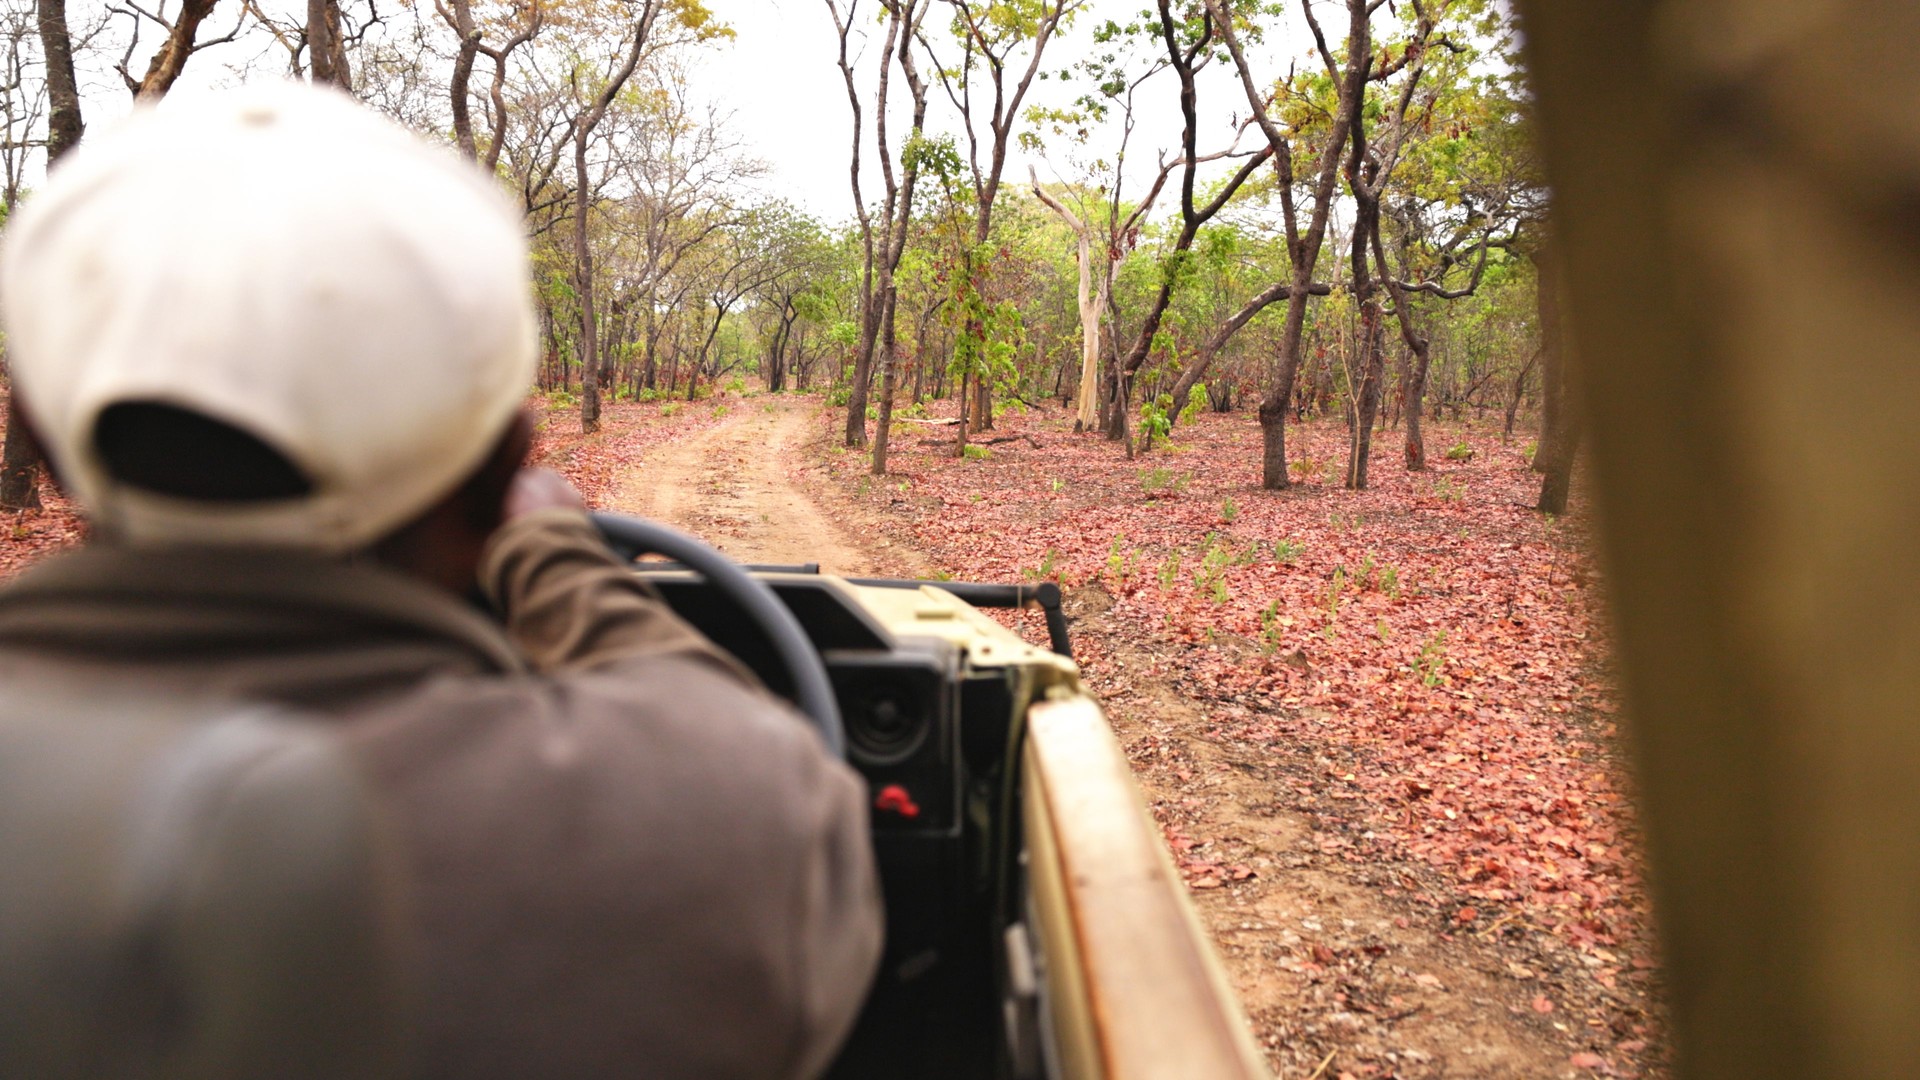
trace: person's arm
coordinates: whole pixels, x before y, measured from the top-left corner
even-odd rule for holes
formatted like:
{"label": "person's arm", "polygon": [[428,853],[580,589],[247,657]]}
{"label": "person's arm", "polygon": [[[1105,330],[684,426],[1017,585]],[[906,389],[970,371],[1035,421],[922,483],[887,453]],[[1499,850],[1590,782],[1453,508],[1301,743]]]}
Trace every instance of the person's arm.
{"label": "person's arm", "polygon": [[796,894],[791,938],[794,964],[793,1007],[798,1029],[787,1075],[796,1079],[818,1077],[832,1062],[851,1031],[871,985],[882,950],[884,917],[870,835],[864,782],[846,766],[835,763],[826,769],[832,779],[818,786],[822,792],[808,856],[803,860]]}
{"label": "person's arm", "polygon": [[744,669],[676,615],[648,587],[610,553],[583,510],[550,506],[520,514],[503,525],[488,544],[479,572],[481,587],[505,622],[509,635],[538,672],[552,673],[594,669],[638,657],[673,653],[705,658],[750,681]]}

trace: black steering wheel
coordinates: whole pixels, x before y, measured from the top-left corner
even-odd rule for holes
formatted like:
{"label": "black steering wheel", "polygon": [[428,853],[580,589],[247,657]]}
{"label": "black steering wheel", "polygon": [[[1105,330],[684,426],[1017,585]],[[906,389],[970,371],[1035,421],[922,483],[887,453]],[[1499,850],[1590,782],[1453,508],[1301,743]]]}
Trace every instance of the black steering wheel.
{"label": "black steering wheel", "polygon": [[763,632],[794,687],[793,704],[814,723],[828,751],[837,757],[845,757],[845,736],[837,701],[824,665],[796,618],[767,585],[750,576],[721,552],[701,540],[661,524],[632,516],[598,512],[590,516],[611,549],[623,558],[631,561],[644,554],[658,554],[700,575]]}

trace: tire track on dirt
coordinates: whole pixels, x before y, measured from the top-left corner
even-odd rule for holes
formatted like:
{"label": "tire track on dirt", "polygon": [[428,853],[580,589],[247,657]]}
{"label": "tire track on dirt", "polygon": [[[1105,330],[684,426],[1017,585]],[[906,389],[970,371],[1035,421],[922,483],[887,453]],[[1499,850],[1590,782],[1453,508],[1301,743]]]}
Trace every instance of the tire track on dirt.
{"label": "tire track on dirt", "polygon": [[649,516],[696,534],[738,561],[756,563],[818,563],[825,573],[864,576],[911,571],[919,561],[883,533],[851,526],[851,518],[826,506],[796,482],[792,470],[807,458],[804,446],[815,411],[812,404],[769,395],[741,401],[722,422],[683,440],[676,440],[621,468],[610,509]]}

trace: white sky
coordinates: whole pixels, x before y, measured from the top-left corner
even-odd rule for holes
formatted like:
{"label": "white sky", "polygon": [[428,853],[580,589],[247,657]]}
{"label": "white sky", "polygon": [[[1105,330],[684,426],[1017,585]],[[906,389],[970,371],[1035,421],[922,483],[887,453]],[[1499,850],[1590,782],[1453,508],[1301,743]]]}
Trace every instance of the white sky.
{"label": "white sky", "polygon": [[[824,219],[843,219],[853,215],[848,183],[851,119],[843,80],[836,65],[837,39],[824,0],[709,0],[710,7],[736,30],[736,41],[703,57],[692,74],[701,90],[736,109],[736,126],[754,153],[770,164],[768,193],[796,201]],[[1181,126],[1174,75],[1164,72],[1145,85],[1137,97],[1138,122],[1129,151],[1129,191],[1138,195],[1154,173],[1157,152],[1178,155]],[[1200,79],[1201,153],[1222,149],[1231,138],[1231,117],[1247,115],[1243,91],[1228,67],[1202,71]],[[1090,0],[1071,26],[1049,44],[1044,69],[1055,75],[1093,52],[1093,27],[1107,20],[1123,21],[1138,15],[1146,0]],[[885,30],[875,21],[859,72],[865,112],[864,186],[870,206],[880,186],[872,141],[872,73]],[[964,156],[965,146],[955,112],[936,82],[930,90],[928,128],[953,135]],[[1036,80],[1025,104],[1065,107],[1081,92],[1081,85]],[[1044,161],[1032,159],[1015,148],[1003,176],[1003,186],[1025,186],[1030,162],[1039,170],[1043,183],[1059,178]],[[898,115],[889,133],[902,132],[906,121],[905,86],[896,74],[891,92]],[[1308,44],[1304,21],[1295,15],[1271,38]],[[1110,156],[1119,140],[1118,126],[1091,139],[1090,153]],[[866,0],[861,11],[871,15],[879,5]],[[1258,141],[1255,132],[1242,141],[1249,148]],[[930,65],[922,60],[921,71],[931,80]]]}
{"label": "white sky", "polygon": [[[829,222],[852,217],[848,162],[851,117],[836,60],[836,38],[824,0],[708,0],[716,15],[735,29],[736,39],[687,58],[694,92],[729,110],[744,150],[770,166],[761,188],[769,195],[790,200]],[[1140,91],[1138,124],[1130,147],[1128,192],[1137,196],[1151,179],[1157,153],[1177,154],[1181,128],[1173,76],[1163,72]],[[197,54],[176,92],[189,94],[236,81],[236,70],[251,65],[262,75],[285,70],[279,47],[259,33]],[[1247,112],[1241,88],[1228,67],[1220,65],[1201,73],[1202,153],[1223,148],[1231,136],[1231,121]],[[1056,74],[1093,51],[1092,28],[1102,21],[1135,18],[1146,0],[1090,0],[1077,19],[1048,49],[1045,70]],[[82,61],[89,127],[125,114],[130,101],[110,65],[119,58],[100,51]],[[867,112],[863,152],[869,206],[876,200],[879,183],[872,138],[872,74],[883,32],[873,0],[861,0],[862,21],[871,36],[860,66],[860,85]],[[1290,10],[1286,23],[1270,31],[1268,54],[1259,65],[1268,80],[1283,73],[1281,56],[1306,57],[1311,44],[1297,11]],[[930,91],[929,128],[954,134],[964,154],[954,112],[936,83]],[[1053,79],[1036,82],[1026,104],[1067,105],[1079,88]],[[75,0],[68,8],[76,34],[99,17],[108,0]],[[226,34],[239,7],[236,0],[221,0],[202,36]],[[1015,148],[1002,180],[1005,186],[1024,187],[1029,159]],[[1095,133],[1087,153],[1110,156],[1118,142],[1118,129]],[[890,130],[897,137],[904,127],[904,83],[895,76],[894,106],[902,111]],[[382,4],[397,27],[413,17],[394,0]],[[1050,145],[1062,174],[1071,174],[1065,145]],[[133,61],[143,66],[154,44],[148,33]],[[268,11],[293,6],[293,0],[263,0]],[[1059,178],[1045,162],[1036,161],[1043,181]],[[430,0],[413,0],[418,11],[431,20]]]}

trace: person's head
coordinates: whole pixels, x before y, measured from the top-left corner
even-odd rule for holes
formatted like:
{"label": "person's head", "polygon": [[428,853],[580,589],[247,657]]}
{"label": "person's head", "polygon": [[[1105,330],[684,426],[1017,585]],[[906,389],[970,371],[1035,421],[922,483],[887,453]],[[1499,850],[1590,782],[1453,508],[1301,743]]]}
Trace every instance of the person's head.
{"label": "person's head", "polygon": [[329,90],[278,83],[146,108],[68,155],[7,229],[0,259],[0,297],[15,388],[57,474],[102,533],[131,546],[222,545],[287,548],[334,555],[375,550],[437,578],[408,561],[452,543],[476,551],[527,448],[519,406],[534,373],[535,331],[521,223],[493,182],[475,167]]}

